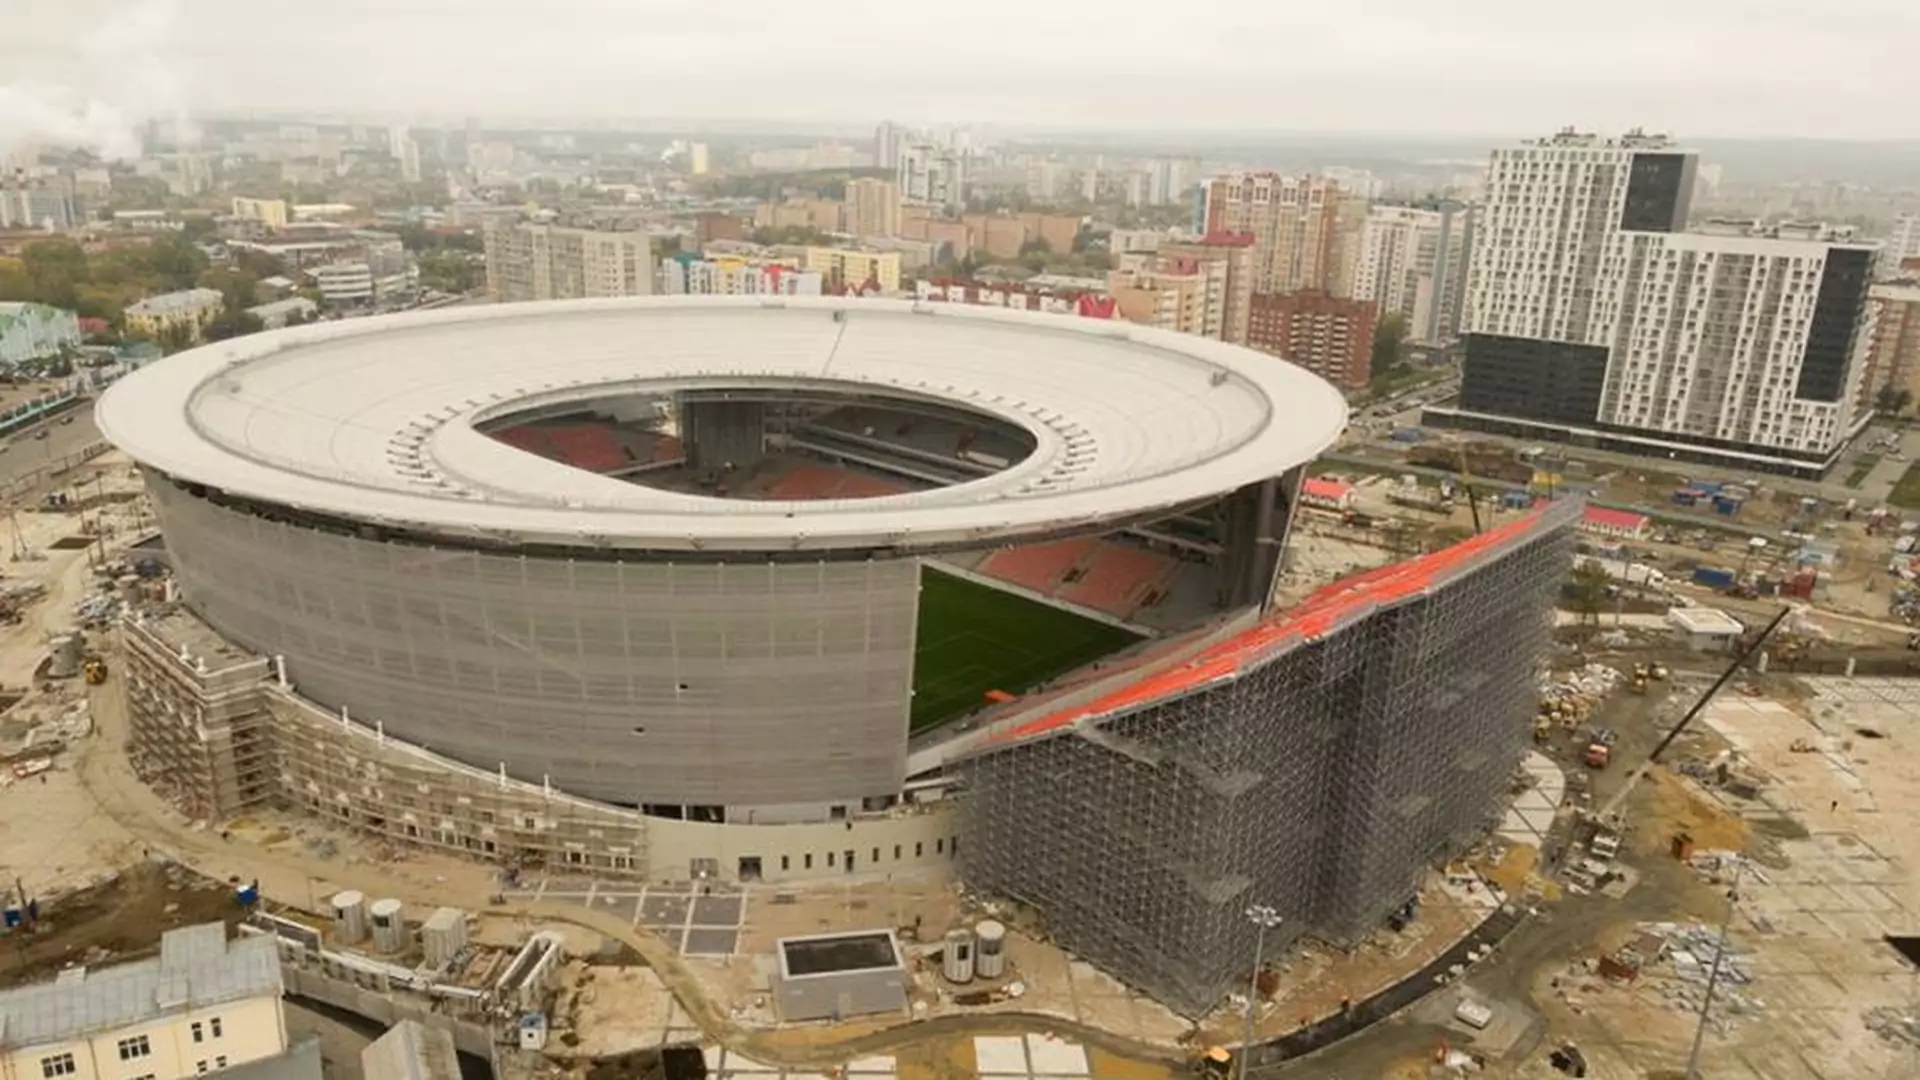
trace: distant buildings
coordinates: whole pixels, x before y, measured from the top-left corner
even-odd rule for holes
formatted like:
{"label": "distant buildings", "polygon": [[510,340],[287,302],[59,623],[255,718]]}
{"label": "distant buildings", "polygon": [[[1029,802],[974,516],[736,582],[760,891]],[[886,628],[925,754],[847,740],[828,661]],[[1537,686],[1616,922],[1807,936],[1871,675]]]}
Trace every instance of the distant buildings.
{"label": "distant buildings", "polygon": [[874,251],[837,247],[808,247],[805,252],[804,269],[819,275],[827,286],[851,290],[877,287],[881,292],[894,293],[901,289],[901,254],[890,251]]}
{"label": "distant buildings", "polygon": [[1458,334],[1472,247],[1474,207],[1449,201],[1434,207],[1374,206],[1369,210],[1362,229],[1351,294],[1355,299],[1377,301],[1382,314],[1397,314],[1404,320],[1407,337],[1422,344],[1441,345],[1454,341]]}
{"label": "distant buildings", "polygon": [[806,198],[796,197],[776,203],[760,203],[755,210],[754,225],[756,229],[774,230],[803,229],[827,233],[843,232],[845,206],[842,202],[815,197]]}
{"label": "distant buildings", "polygon": [[14,365],[57,356],[64,350],[76,348],[81,344],[83,336],[77,316],[72,312],[37,303],[0,302],[0,365]]}
{"label": "distant buildings", "polygon": [[650,237],[644,232],[612,231],[490,220],[484,232],[489,293],[497,300],[520,301],[649,295],[653,290],[654,268]]}
{"label": "distant buildings", "polygon": [[71,967],[54,980],[0,991],[0,1029],[5,1030],[3,1075],[20,1080],[97,1080],[112,1077],[152,1080],[187,1080],[233,1069],[276,1080],[320,1080],[321,1064],[317,1038],[290,1042],[282,1002],[283,987],[277,939],[267,935],[228,940],[224,924],[215,922],[165,932],[156,958],[94,969]]}
{"label": "distant buildings", "polygon": [[847,183],[844,201],[843,222],[846,231],[861,239],[872,237],[892,237],[900,235],[900,188],[896,183],[874,178],[857,178]]}
{"label": "distant buildings", "polygon": [[1125,254],[1108,277],[1108,292],[1121,319],[1236,343],[1247,342],[1252,295],[1252,243],[1249,237],[1222,234],[1192,243],[1164,242],[1154,254]]}
{"label": "distant buildings", "polygon": [[708,144],[703,142],[694,142],[689,145],[689,174],[696,176],[706,175],[710,170],[710,154]]}
{"label": "distant buildings", "polygon": [[157,340],[180,333],[186,343],[200,342],[203,329],[224,310],[224,296],[220,291],[206,288],[195,288],[149,297],[128,306],[124,312],[124,325],[128,334]]}
{"label": "distant buildings", "polygon": [[918,142],[905,146],[899,153],[896,181],[902,200],[941,207],[955,212],[964,209],[966,200],[966,158],[961,152],[925,142]]}
{"label": "distant buildings", "polygon": [[41,229],[65,230],[75,228],[80,221],[73,197],[60,187],[36,184],[0,187],[0,228]]}
{"label": "distant buildings", "polygon": [[232,216],[245,221],[256,222],[270,230],[283,230],[289,226],[291,219],[288,203],[281,199],[260,199],[236,196],[232,201]]}
{"label": "distant buildings", "polygon": [[1886,260],[1892,265],[1907,259],[1920,258],[1920,214],[1907,214],[1898,218],[1886,245]]}
{"label": "distant buildings", "polygon": [[1462,386],[1457,407],[1429,408],[1429,421],[1532,438],[1576,438],[1603,449],[1807,476],[1821,473],[1868,416],[1860,408],[1873,341],[1868,297],[1877,246],[1818,225],[1727,222],[1686,233],[1697,156],[1663,137],[1633,133],[1614,140],[1570,132],[1492,151],[1469,281]]}
{"label": "distant buildings", "polygon": [[885,169],[894,169],[898,167],[901,147],[908,134],[904,128],[890,121],[882,121],[876,128],[874,144],[873,163],[875,167]]}
{"label": "distant buildings", "polygon": [[714,212],[701,212],[694,217],[694,237],[696,245],[702,248],[716,241],[740,241],[744,239],[745,232],[741,218],[733,214]]}
{"label": "distant buildings", "polygon": [[1886,388],[1907,392],[1911,398],[1910,404],[1920,403],[1920,279],[1909,278],[1874,285],[1869,292],[1875,313],[1868,377],[1860,405],[1867,409],[1873,408],[1879,389]]}
{"label": "distant buildings", "polygon": [[766,262],[737,257],[719,256],[706,259],[683,252],[662,261],[660,269],[660,292],[667,295],[750,295],[817,296],[822,294],[823,279],[821,273],[801,270],[774,262]]}
{"label": "distant buildings", "polygon": [[1370,381],[1374,337],[1379,315],[1376,303],[1335,297],[1320,291],[1302,291],[1281,295],[1257,294],[1252,297],[1247,345],[1309,369],[1344,390],[1364,390]]}
{"label": "distant buildings", "polygon": [[318,313],[318,305],[303,297],[292,297],[247,308],[247,313],[259,319],[263,329],[278,329],[290,325],[314,320]]}
{"label": "distant buildings", "polygon": [[1238,172],[1214,176],[1203,186],[1203,234],[1232,233],[1251,235],[1254,240],[1255,292],[1275,294],[1314,289],[1344,296],[1351,291],[1353,262],[1358,258],[1358,237],[1365,220],[1366,202],[1325,177],[1295,177],[1272,172]]}

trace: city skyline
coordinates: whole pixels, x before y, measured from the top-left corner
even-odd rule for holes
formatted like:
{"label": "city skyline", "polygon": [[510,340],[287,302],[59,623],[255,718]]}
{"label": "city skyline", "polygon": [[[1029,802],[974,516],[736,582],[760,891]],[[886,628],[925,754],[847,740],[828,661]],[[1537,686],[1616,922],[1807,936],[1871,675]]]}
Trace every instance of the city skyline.
{"label": "city skyline", "polygon": [[[937,26],[908,8],[853,26],[770,11],[753,33],[739,33],[729,12],[676,2],[639,18],[597,0],[555,0],[531,23],[512,11],[347,1],[268,50],[254,30],[278,5],[239,7],[226,0],[98,0],[19,11],[0,50],[0,141],[72,139],[123,156],[126,130],[151,118],[184,126],[192,116],[259,110],[461,115],[686,116],[724,123],[865,124],[883,116],[1082,130],[1500,135],[1578,127],[1614,131],[1646,123],[1700,137],[1920,138],[1920,124],[1893,107],[1920,79],[1898,56],[1899,44],[1920,29],[1920,11],[1879,0],[1805,24],[1786,8],[1741,11],[1728,22],[1718,3],[1654,8],[1652,0],[1628,0],[1601,22],[1574,27],[1508,0],[1478,0],[1439,16],[1394,0],[1341,16],[1217,2],[1194,16],[1183,35],[1118,20],[1083,0],[1037,9],[991,0]],[[956,78],[928,74],[929,41],[955,62]],[[717,65],[753,76],[707,81],[691,101],[686,88]],[[1302,42],[1280,66],[1256,42]],[[859,58],[855,65],[819,64],[834,49]],[[1139,72],[1155,73],[1155,93],[1140,92]],[[1652,18],[1668,31],[1655,37],[1639,32]],[[353,56],[353,79],[340,78],[341,57]]]}

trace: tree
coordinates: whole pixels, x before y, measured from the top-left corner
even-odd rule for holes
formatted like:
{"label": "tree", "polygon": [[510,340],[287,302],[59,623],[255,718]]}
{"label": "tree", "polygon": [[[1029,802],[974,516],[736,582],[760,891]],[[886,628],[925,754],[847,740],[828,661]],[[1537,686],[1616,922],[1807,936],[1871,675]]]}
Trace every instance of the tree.
{"label": "tree", "polygon": [[1610,596],[1614,587],[1611,577],[1598,562],[1588,559],[1580,562],[1573,571],[1568,592],[1576,611],[1582,616],[1584,621],[1597,623],[1599,615]]}
{"label": "tree", "polygon": [[1406,333],[1406,325],[1404,317],[1397,313],[1389,313],[1381,317],[1376,327],[1372,348],[1371,369],[1372,375],[1377,378],[1399,368],[1402,363],[1402,346]]}
{"label": "tree", "polygon": [[1913,401],[1913,394],[1908,390],[1889,385],[1881,388],[1877,393],[1875,399],[1875,408],[1878,412],[1888,415],[1898,415],[1907,411]]}
{"label": "tree", "polygon": [[218,341],[259,332],[264,329],[264,322],[257,316],[244,310],[229,308],[207,323],[203,330],[203,336],[208,341]]}
{"label": "tree", "polygon": [[198,287],[214,289],[222,293],[227,312],[238,311],[254,306],[257,302],[256,280],[249,274],[239,269],[223,267],[213,267],[201,274],[197,282]]}
{"label": "tree", "polygon": [[209,265],[209,259],[191,241],[182,236],[169,234],[156,239],[146,252],[146,262],[163,287],[161,291],[173,291],[192,287]]}

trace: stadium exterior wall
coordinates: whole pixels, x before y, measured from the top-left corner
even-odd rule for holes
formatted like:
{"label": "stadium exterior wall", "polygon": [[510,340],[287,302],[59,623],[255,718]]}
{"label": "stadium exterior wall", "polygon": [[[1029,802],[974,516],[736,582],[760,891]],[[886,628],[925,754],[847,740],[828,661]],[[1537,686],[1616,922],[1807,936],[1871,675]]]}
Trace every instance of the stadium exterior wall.
{"label": "stadium exterior wall", "polygon": [[1286,920],[1270,945],[1308,933],[1341,941],[1360,938],[1412,895],[1424,870],[1482,836],[1500,813],[1510,774],[1528,745],[1536,669],[1549,645],[1551,600],[1569,565],[1579,505],[1568,501],[1433,555],[1337,583],[1244,635],[1188,662],[1188,676],[1159,676],[1150,700],[1075,711],[1010,733],[1006,742],[958,766],[965,791],[960,872],[974,889],[1023,902],[1040,912],[1053,939],[1177,1009],[1199,1016],[1245,980],[1255,932],[1243,913],[1250,904],[1272,905]]}
{"label": "stadium exterior wall", "polygon": [[265,517],[219,504],[158,474],[148,479],[184,598],[214,629],[250,650],[284,657],[291,678],[309,700],[383,723],[386,732],[472,766],[619,805],[729,807],[729,820],[750,819],[754,807],[776,808],[781,815],[827,817],[835,806],[857,812],[863,799],[892,799],[902,788],[918,598],[918,561],[701,564],[536,558],[393,543]]}

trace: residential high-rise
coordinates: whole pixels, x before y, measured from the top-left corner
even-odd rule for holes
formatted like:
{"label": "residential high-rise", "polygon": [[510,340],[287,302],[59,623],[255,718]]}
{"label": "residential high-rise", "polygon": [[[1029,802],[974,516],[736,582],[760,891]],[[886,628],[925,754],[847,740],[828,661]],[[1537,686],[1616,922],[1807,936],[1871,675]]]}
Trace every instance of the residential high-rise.
{"label": "residential high-rise", "polygon": [[1354,299],[1377,301],[1382,315],[1397,314],[1404,320],[1408,339],[1425,344],[1442,346],[1457,338],[1472,243],[1475,209],[1472,205],[1445,200],[1432,207],[1372,206],[1362,226],[1351,295]]}
{"label": "residential high-rise", "polygon": [[1337,183],[1318,176],[1293,177],[1272,172],[1238,172],[1213,176],[1204,186],[1203,233],[1244,233],[1254,237],[1255,293],[1280,294],[1303,290],[1321,290],[1344,295],[1352,283],[1343,275],[1343,208],[1349,217],[1344,229],[1355,232],[1363,222],[1353,219],[1355,202]]}
{"label": "residential high-rise", "polygon": [[1344,390],[1359,390],[1367,388],[1371,377],[1372,352],[1379,309],[1375,302],[1338,298],[1318,289],[1281,295],[1256,294],[1252,299],[1247,341],[1250,346],[1306,368]]}
{"label": "residential high-rise", "polygon": [[1896,222],[1885,248],[1886,258],[1890,265],[1906,259],[1920,258],[1920,214],[1907,214],[1899,217]]}
{"label": "residential high-rise", "polygon": [[696,176],[706,175],[710,170],[710,154],[709,145],[704,142],[694,142],[689,145],[689,174]]}
{"label": "residential high-rise", "polygon": [[848,182],[844,198],[845,204],[843,217],[846,229],[857,238],[896,236],[900,234],[900,187],[892,182],[875,178],[858,178]]}
{"label": "residential high-rise", "polygon": [[873,163],[876,168],[893,169],[898,166],[901,148],[907,133],[903,127],[891,121],[882,121],[876,128],[874,143]]}
{"label": "residential high-rise", "polygon": [[1873,343],[1868,373],[1858,405],[1864,409],[1874,408],[1880,390],[1905,391],[1910,397],[1910,404],[1920,403],[1920,276],[1875,284],[1869,293],[1875,310]]}
{"label": "residential high-rise", "polygon": [[653,290],[654,269],[649,236],[644,232],[598,230],[492,220],[485,227],[485,245],[489,294],[501,302],[650,295]]}
{"label": "residential high-rise", "polygon": [[1251,305],[1254,292],[1254,239],[1246,234],[1214,233],[1196,242],[1166,240],[1157,244],[1156,251],[1162,257],[1185,258],[1219,265],[1221,290],[1218,297],[1219,311],[1217,333],[1210,334],[1230,343],[1243,344],[1248,340]]}
{"label": "residential high-rise", "polygon": [[1635,132],[1615,140],[1570,132],[1492,152],[1469,280],[1462,387],[1457,407],[1428,409],[1433,421],[1536,438],[1578,438],[1604,449],[1798,475],[1818,475],[1866,417],[1858,407],[1872,344],[1868,295],[1877,247],[1821,225],[1720,223],[1685,233],[1697,158],[1665,138]]}
{"label": "residential high-rise", "polygon": [[966,194],[966,160],[960,152],[922,142],[904,146],[898,155],[897,182],[902,199],[912,202],[944,207],[950,210],[964,209]]}

